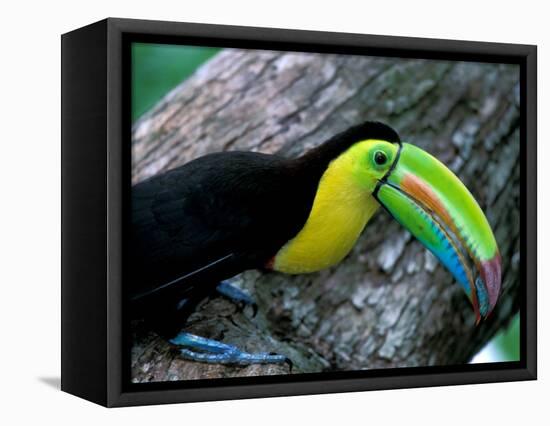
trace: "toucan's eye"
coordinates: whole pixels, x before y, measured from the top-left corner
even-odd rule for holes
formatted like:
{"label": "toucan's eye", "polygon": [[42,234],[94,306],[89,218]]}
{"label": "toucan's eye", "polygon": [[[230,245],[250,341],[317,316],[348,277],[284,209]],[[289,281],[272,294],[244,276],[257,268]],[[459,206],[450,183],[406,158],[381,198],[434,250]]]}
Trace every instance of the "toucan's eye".
{"label": "toucan's eye", "polygon": [[387,155],[382,151],[376,151],[374,155],[374,160],[377,165],[382,165],[386,164],[387,160]]}

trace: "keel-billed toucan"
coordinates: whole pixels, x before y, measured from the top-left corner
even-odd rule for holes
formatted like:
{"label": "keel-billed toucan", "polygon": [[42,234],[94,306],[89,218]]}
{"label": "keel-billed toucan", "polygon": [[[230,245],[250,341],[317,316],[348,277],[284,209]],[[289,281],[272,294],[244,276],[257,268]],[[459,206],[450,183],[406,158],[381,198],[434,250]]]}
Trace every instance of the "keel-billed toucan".
{"label": "keel-billed toucan", "polygon": [[[252,152],[224,152],[207,155],[135,185],[132,189],[132,240],[131,289],[134,312],[155,324],[173,343],[183,347],[181,354],[194,360],[231,363],[278,362],[287,359],[282,355],[245,353],[233,346],[185,333],[174,336],[198,302],[214,293],[220,283],[246,270],[256,268],[292,274],[311,273],[337,264],[347,255],[372,216],[382,206],[436,256],[464,289],[472,304],[478,321],[488,316],[496,304],[501,284],[500,256],[495,239],[485,216],[469,191],[451,171],[431,155],[413,145],[401,142],[397,133],[385,124],[367,122],[340,133],[298,158],[290,159],[279,156]],[[245,300],[246,296],[229,288],[226,293]]]}

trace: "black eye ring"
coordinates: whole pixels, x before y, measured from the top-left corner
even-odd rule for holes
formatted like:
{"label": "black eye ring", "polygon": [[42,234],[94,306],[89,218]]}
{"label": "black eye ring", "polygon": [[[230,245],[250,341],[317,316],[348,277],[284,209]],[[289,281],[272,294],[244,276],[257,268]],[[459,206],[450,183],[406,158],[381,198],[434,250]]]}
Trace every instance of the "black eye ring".
{"label": "black eye ring", "polygon": [[374,160],[377,165],[384,165],[387,161],[387,155],[382,151],[377,151],[374,156]]}

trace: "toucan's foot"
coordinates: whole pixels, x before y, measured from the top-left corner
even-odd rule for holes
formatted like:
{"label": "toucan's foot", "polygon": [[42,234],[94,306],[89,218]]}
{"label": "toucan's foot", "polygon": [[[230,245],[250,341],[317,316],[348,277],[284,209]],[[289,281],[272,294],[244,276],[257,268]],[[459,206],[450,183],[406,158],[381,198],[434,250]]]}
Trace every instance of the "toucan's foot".
{"label": "toucan's foot", "polygon": [[226,297],[235,303],[242,306],[251,306],[253,310],[253,316],[255,316],[257,312],[257,306],[255,302],[249,294],[235,285],[231,280],[224,280],[218,284],[216,290],[222,295]]}
{"label": "toucan's foot", "polygon": [[247,365],[254,364],[288,363],[292,370],[292,362],[286,356],[268,352],[251,353],[243,352],[234,346],[188,333],[182,332],[169,341],[175,345],[185,347],[179,351],[184,358],[195,361],[209,363]]}

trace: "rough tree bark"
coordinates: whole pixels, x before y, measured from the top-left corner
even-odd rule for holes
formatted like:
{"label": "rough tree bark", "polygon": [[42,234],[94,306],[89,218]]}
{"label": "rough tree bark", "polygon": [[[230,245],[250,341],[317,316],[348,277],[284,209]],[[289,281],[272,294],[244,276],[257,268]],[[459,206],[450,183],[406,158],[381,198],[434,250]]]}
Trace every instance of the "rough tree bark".
{"label": "rough tree bark", "polygon": [[[210,152],[225,150],[252,150],[296,156],[342,130],[364,120],[380,120],[397,129],[403,139],[428,150],[454,170],[479,201],[495,232],[503,260],[504,292],[493,316],[477,328],[474,324],[474,314],[462,290],[426,250],[382,210],[368,226],[351,254],[339,266],[319,273],[293,277],[275,273],[245,272],[242,285],[255,297],[260,309],[255,318],[247,308],[242,312],[222,297],[202,302],[184,330],[231,343],[250,350],[274,351],[288,355],[294,363],[293,373],[412,366],[459,364],[467,362],[518,310],[519,266],[519,68],[510,65],[234,50],[225,50],[199,69],[196,74],[176,88],[133,126],[134,183]],[[133,381],[140,382],[289,373],[287,365],[255,365],[244,367],[200,364],[184,360],[164,342],[136,321],[132,354]]]}

